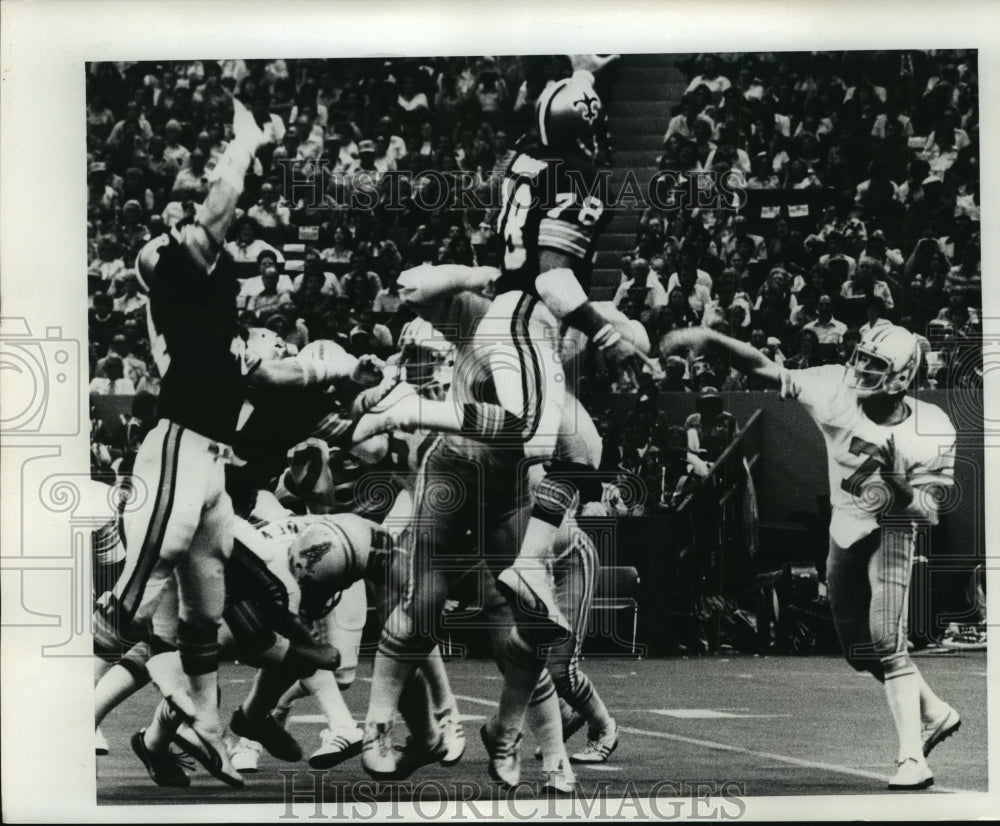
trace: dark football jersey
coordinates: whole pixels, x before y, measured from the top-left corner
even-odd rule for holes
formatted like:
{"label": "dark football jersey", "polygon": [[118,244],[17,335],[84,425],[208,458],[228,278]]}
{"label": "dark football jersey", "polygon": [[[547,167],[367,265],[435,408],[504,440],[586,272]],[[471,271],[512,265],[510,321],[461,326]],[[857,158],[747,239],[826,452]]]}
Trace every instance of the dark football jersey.
{"label": "dark football jersey", "polygon": [[239,335],[236,304],[238,285],[231,257],[224,250],[210,275],[194,263],[181,243],[171,234],[169,243],[161,250],[150,292],[151,341],[162,337],[169,362],[163,374],[158,402],[160,415],[201,435],[228,444],[232,441],[243,398],[244,374],[248,368],[244,343]]}
{"label": "dark football jersey", "polygon": [[497,294],[517,290],[536,296],[535,280],[539,274],[541,251],[550,250],[568,256],[572,261],[573,270],[585,291],[589,291],[591,266],[599,234],[611,218],[606,206],[606,188],[609,177],[580,155],[533,152],[521,152],[513,158],[502,183],[502,197],[498,225],[498,234],[502,243],[501,275],[496,284]]}

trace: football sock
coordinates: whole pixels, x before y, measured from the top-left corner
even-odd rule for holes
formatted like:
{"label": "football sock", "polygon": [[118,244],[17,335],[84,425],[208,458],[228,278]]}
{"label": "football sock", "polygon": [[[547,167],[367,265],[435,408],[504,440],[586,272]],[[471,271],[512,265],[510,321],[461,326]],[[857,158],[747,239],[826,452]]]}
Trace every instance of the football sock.
{"label": "football sock", "polygon": [[921,718],[924,722],[934,720],[942,716],[946,704],[933,691],[928,685],[918,670],[917,675],[919,689]]}
{"label": "football sock", "polygon": [[429,690],[432,706],[435,712],[440,713],[446,712],[458,707],[451,689],[450,683],[439,647],[435,645],[430,652],[421,667]]}
{"label": "football sock", "polygon": [[913,671],[895,675],[887,674],[885,685],[886,696],[899,739],[899,760],[911,757],[922,759],[919,682],[917,675]]}
{"label": "football sock", "polygon": [[403,660],[385,653],[381,645],[374,662],[371,692],[366,722],[391,724],[404,687],[415,669],[415,662],[409,659]]}
{"label": "football sock", "polygon": [[562,737],[562,723],[560,715],[558,699],[553,689],[540,699],[533,697],[529,705],[527,716],[528,726],[542,752],[543,772],[567,771],[570,765]]}
{"label": "football sock", "polygon": [[287,689],[278,701],[275,708],[283,713],[287,713],[294,701],[309,696],[314,693],[304,685],[303,680],[299,679],[291,686]]}
{"label": "football sock", "polygon": [[294,676],[277,669],[266,668],[258,670],[251,690],[241,705],[241,709],[248,719],[261,719],[273,710],[284,693],[295,680]]}
{"label": "football sock", "polygon": [[166,700],[161,700],[155,711],[153,720],[146,730],[144,737],[145,744],[150,751],[161,753],[168,751],[172,736],[179,725],[179,721],[171,710]]}
{"label": "football sock", "polygon": [[430,746],[436,742],[439,736],[438,728],[430,707],[430,697],[426,681],[421,671],[414,671],[401,694],[399,702],[399,709],[414,742],[421,745]]}
{"label": "football sock", "polygon": [[138,677],[135,672],[120,664],[114,664],[103,676],[95,687],[95,726],[99,726],[109,712],[130,696],[146,685],[150,681],[147,674],[145,681]]}
{"label": "football sock", "polygon": [[[342,696],[333,673],[326,670],[319,670],[312,676],[298,681],[317,701],[331,729],[338,728],[355,728],[356,724]],[[294,690],[294,685],[281,699],[278,704],[283,703],[289,692]]]}
{"label": "football sock", "polygon": [[187,692],[187,683],[181,667],[179,653],[175,651],[168,651],[152,656],[147,663],[147,670],[153,682],[164,696],[170,696],[179,691]]}
{"label": "football sock", "polygon": [[523,642],[515,627],[512,631],[504,650],[504,683],[497,715],[498,727],[505,731],[523,731],[525,716],[528,704],[539,680],[544,664],[535,654],[534,648]]}

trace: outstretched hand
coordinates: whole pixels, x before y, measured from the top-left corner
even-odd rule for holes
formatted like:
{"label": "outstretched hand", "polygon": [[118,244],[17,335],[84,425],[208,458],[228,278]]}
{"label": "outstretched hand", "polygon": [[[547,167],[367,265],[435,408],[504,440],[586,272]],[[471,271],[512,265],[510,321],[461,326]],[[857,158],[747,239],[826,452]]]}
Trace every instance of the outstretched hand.
{"label": "outstretched hand", "polygon": [[619,58],[619,54],[600,55],[594,54],[581,54],[577,55],[569,55],[570,62],[574,71],[588,71],[596,75],[603,68]]}
{"label": "outstretched hand", "polygon": [[708,339],[706,328],[696,327],[691,327],[672,331],[664,336],[659,345],[660,352],[665,356],[683,351],[690,350],[697,353],[703,349],[707,343]]}

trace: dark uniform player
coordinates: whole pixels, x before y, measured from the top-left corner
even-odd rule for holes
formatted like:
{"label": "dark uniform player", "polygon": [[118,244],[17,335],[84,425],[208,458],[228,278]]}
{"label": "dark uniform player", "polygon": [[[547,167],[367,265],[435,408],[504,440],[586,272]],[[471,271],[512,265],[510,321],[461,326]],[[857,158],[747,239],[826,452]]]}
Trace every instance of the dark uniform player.
{"label": "dark uniform player", "polygon": [[234,456],[231,445],[243,397],[244,375],[255,366],[245,358],[245,343],[239,334],[235,299],[238,289],[235,267],[223,246],[249,164],[264,136],[248,111],[234,100],[234,137],[213,173],[213,180],[197,219],[179,222],[169,233],[148,243],[138,254],[137,270],[149,292],[148,313],[150,336],[161,362],[160,421],[145,438],[135,460],[134,477],[148,495],[141,506],[125,514],[124,526],[128,556],[125,570],[105,605],[105,619],[122,632],[133,622],[150,620],[166,582],[176,574],[179,600],[178,646],[195,713],[191,721],[215,767],[235,785],[243,782],[229,763],[222,741],[223,728],[218,711],[218,629],[224,605],[223,565],[232,548],[232,506],[225,489],[225,466]]}

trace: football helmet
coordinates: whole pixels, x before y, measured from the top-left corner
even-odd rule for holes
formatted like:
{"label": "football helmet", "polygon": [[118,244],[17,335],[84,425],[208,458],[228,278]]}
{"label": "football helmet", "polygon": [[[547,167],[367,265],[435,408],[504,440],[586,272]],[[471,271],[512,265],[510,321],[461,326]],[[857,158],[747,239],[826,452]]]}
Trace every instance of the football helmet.
{"label": "football helmet", "polygon": [[535,107],[535,125],[542,145],[558,149],[579,148],[592,160],[598,152],[597,137],[603,124],[603,105],[592,85],[585,77],[575,73],[572,77],[549,84],[540,95]]}
{"label": "football helmet", "polygon": [[403,380],[415,387],[425,396],[443,397],[451,385],[455,354],[455,347],[427,321],[417,317],[403,327],[399,338],[401,375]]}
{"label": "football helmet", "polygon": [[849,363],[845,380],[850,387],[863,397],[884,394],[892,395],[904,392],[912,382],[918,371],[920,360],[920,349],[916,336],[905,328],[894,325],[884,325],[869,330],[864,334]]}
{"label": "football helmet", "polygon": [[300,615],[307,619],[317,619],[329,613],[339,600],[340,593],[360,578],[366,570],[372,546],[371,522],[353,514],[336,514],[312,523],[301,530],[288,548],[288,567],[298,583],[301,595]]}
{"label": "football helmet", "polygon": [[257,357],[262,361],[271,361],[283,358],[287,352],[285,341],[273,331],[267,328],[255,327],[249,328],[246,347],[248,355]]}

